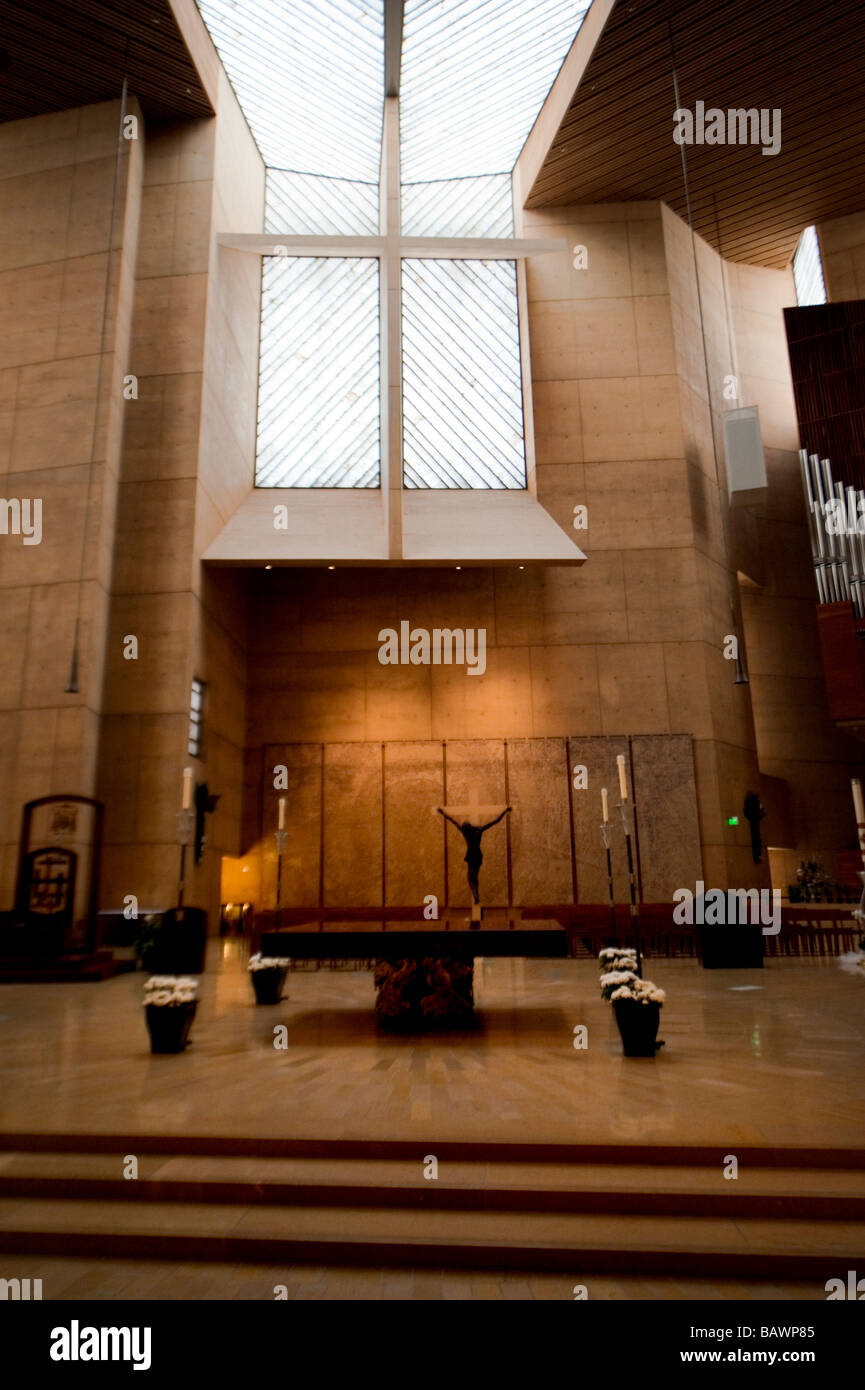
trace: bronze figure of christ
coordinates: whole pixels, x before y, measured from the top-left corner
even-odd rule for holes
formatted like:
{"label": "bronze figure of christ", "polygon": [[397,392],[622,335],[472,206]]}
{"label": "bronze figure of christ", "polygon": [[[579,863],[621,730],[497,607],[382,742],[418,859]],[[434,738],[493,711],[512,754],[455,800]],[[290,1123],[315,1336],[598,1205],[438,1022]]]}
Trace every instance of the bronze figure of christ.
{"label": "bronze figure of christ", "polygon": [[448,821],[457,828],[464,838],[467,850],[464,860],[467,866],[467,876],[473,902],[479,904],[479,872],[483,859],[481,844],[483,834],[499,822],[513,810],[509,805],[495,818],[484,824],[476,825],[466,819],[458,821],[441,807],[437,808],[438,812]]}

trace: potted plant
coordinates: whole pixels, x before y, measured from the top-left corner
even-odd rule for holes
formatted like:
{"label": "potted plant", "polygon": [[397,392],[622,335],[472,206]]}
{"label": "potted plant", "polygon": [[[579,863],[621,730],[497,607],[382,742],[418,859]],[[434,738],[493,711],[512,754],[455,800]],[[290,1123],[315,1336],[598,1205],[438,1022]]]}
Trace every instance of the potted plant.
{"label": "potted plant", "polygon": [[602,949],[599,955],[599,965],[602,972],[622,969],[627,970],[633,970],[636,974],[636,948],[616,947]]}
{"label": "potted plant", "polygon": [[256,998],[256,1003],[260,1005],[276,1005],[282,997],[282,991],[290,962],[289,958],[277,957],[267,957],[258,952],[249,959],[248,967]]}
{"label": "potted plant", "polygon": [[819,902],[831,899],[831,890],[829,880],[821,865],[818,861],[803,861],[796,872],[797,881],[806,902]]}
{"label": "potted plant", "polygon": [[611,1001],[614,991],[639,979],[634,969],[624,968],[602,973],[599,981],[602,998],[608,1002]]}
{"label": "potted plant", "polygon": [[665,993],[651,982],[635,977],[612,990],[610,998],[613,1005],[626,1057],[653,1057],[657,1049],[664,1044],[656,1041],[660,1018],[660,1011],[665,999]]}
{"label": "potted plant", "polygon": [[145,983],[144,1007],[153,1053],[178,1053],[186,1047],[192,1022],[197,1008],[198,992],[198,978],[193,976],[153,975]]}
{"label": "potted plant", "polygon": [[136,936],[133,944],[136,962],[136,969],[147,969],[148,967],[161,923],[161,916],[157,914],[149,914],[140,919]]}

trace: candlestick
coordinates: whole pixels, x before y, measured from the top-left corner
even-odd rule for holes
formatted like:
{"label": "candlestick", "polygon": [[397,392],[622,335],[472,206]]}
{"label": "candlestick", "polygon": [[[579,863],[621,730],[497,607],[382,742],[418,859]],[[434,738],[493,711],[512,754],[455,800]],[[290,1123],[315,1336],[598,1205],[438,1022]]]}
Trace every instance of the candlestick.
{"label": "candlestick", "polygon": [[608,797],[607,790],[605,787],[601,789],[602,811],[602,817],[604,824],[607,824],[609,819],[608,812]]}
{"label": "candlestick", "polygon": [[191,809],[192,801],[192,769],[188,766],[183,772],[182,795],[182,810],[186,811]]}
{"label": "candlestick", "polygon": [[281,832],[285,827],[285,812],[286,800],[284,797],[280,797],[278,801],[278,828]]}
{"label": "candlestick", "polygon": [[[622,790],[622,799],[619,806],[626,845],[628,872],[629,878],[631,923],[636,955],[636,975],[642,978],[642,956],[639,917],[637,901],[635,862],[632,844],[631,831],[627,816],[626,787]],[[624,759],[621,755],[617,760],[619,764],[620,784],[624,777]]]}
{"label": "candlestick", "polygon": [[621,754],[617,756],[617,764],[621,801],[626,802],[628,798],[628,790],[625,766],[625,757]]}
{"label": "candlestick", "polygon": [[178,834],[180,845],[180,859],[178,877],[178,900],[177,905],[179,917],[182,917],[182,912],[184,901],[186,855],[187,847],[193,836],[195,821],[195,815],[190,806],[179,812],[177,816]]}
{"label": "candlestick", "polygon": [[859,834],[859,850],[865,860],[865,803],[862,799],[862,784],[857,777],[850,777],[850,787],[853,793],[853,805],[856,812],[856,828]]}
{"label": "candlestick", "polygon": [[280,827],[275,833],[277,852],[277,871],[275,929],[280,930],[281,924],[280,920],[282,887],[282,871],[283,857],[287,836],[285,831],[282,827],[282,822],[284,818],[284,798],[280,798],[279,802],[280,822]]}
{"label": "candlestick", "polygon": [[608,883],[610,920],[610,926],[612,935],[610,945],[614,944],[614,939],[616,935],[615,907],[613,877],[611,854],[611,838],[607,804],[607,790],[602,788],[602,801],[604,820],[600,828],[605,849]]}

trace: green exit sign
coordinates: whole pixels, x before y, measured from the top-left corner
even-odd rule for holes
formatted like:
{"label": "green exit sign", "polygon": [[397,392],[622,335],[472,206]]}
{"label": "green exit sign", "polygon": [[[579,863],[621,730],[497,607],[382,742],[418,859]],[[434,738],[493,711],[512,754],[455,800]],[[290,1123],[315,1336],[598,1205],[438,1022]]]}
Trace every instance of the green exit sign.
{"label": "green exit sign", "polygon": [[739,824],[739,816],[732,816],[727,818],[727,825],[734,826]]}

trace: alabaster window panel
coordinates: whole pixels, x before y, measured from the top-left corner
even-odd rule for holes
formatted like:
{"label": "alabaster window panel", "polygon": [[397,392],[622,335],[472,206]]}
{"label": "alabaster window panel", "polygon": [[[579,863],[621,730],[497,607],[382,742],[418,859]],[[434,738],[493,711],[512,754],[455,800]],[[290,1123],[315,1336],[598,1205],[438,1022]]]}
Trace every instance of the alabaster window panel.
{"label": "alabaster window panel", "polygon": [[[589,6],[576,0],[405,0],[400,66],[398,140],[384,139],[385,8],[379,0],[266,0],[249,7],[232,0],[201,0],[201,9],[268,167],[265,230],[271,236],[380,237],[383,233],[380,180],[400,189],[400,235],[449,238],[512,238],[514,227],[510,172]],[[381,349],[374,342],[381,262],[361,261],[348,245],[342,260],[300,254],[266,260],[263,275],[256,486],[368,488],[381,486],[380,402],[400,399],[381,378]],[[403,485],[408,488],[524,489],[526,474],[516,272],[514,262],[447,259],[401,261],[392,241],[370,253],[390,257],[390,283],[402,281]]]}
{"label": "alabaster window panel", "polygon": [[403,306],[403,426],[404,486],[411,488],[525,488],[526,476],[515,262],[404,260],[402,274]]}
{"label": "alabaster window panel", "polygon": [[380,480],[379,262],[375,259],[342,258],[267,257],[264,264],[256,484],[265,487],[378,487]]}

